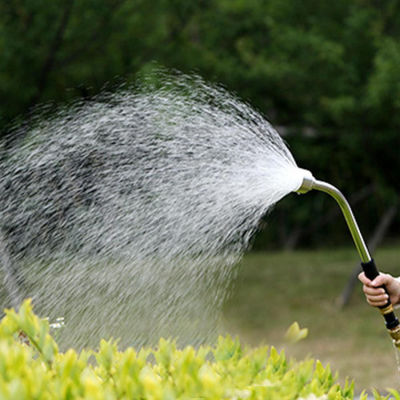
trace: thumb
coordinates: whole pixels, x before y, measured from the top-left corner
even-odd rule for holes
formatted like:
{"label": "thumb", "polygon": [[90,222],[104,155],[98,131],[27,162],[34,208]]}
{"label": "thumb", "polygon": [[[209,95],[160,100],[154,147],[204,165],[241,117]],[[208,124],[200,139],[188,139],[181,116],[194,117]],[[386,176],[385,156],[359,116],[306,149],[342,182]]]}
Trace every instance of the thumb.
{"label": "thumb", "polygon": [[371,282],[372,286],[377,287],[384,285],[388,283],[389,283],[390,277],[390,275],[381,273]]}

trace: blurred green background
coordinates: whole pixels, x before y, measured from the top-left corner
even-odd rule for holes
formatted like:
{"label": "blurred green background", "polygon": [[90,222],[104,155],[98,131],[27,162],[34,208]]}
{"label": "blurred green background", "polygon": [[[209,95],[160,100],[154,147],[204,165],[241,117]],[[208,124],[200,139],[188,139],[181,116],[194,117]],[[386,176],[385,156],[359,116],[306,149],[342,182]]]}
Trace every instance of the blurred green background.
{"label": "blurred green background", "polygon": [[[29,129],[29,116],[39,104],[46,103],[48,108],[79,98],[89,98],[104,89],[135,80],[138,74],[152,68],[153,63],[185,72],[196,72],[206,79],[223,85],[263,113],[287,141],[299,165],[313,171],[314,175],[341,188],[356,205],[356,213],[367,238],[372,235],[384,216],[399,202],[400,146],[400,0],[352,0],[323,1],[305,0],[103,0],[11,0],[0,2],[0,136],[12,140],[13,126],[23,120]],[[276,211],[268,220],[269,226],[254,244],[255,249],[276,248],[292,249],[298,246],[316,246],[348,243],[344,224],[330,224],[336,217],[326,220],[334,205],[328,197],[311,195],[306,200],[290,198],[280,204]],[[399,236],[400,214],[395,213],[385,234],[387,238]]]}
{"label": "blurred green background", "polygon": [[[349,198],[364,234],[372,248],[385,244],[394,274],[400,266],[400,214],[398,210],[400,193],[400,1],[394,0],[195,0],[9,0],[0,2],[0,133],[3,147],[12,144],[15,125],[24,124],[29,131],[30,119],[38,105],[46,104],[48,111],[77,99],[85,99],[126,82],[133,82],[156,64],[186,72],[195,72],[210,81],[219,83],[262,112],[286,140],[299,165],[312,171],[316,177],[338,186]],[[337,247],[353,245],[337,206],[328,196],[313,192],[305,197],[287,196],[262,223],[253,244],[253,252],[303,249],[292,256],[282,253],[269,271],[283,270],[278,266],[298,263],[315,266],[309,276],[315,276],[334,255]],[[266,332],[279,318],[273,315],[264,328],[257,325],[258,311],[247,312],[249,293],[263,293],[263,289],[254,287],[248,282],[236,290],[236,297],[227,308],[233,330],[240,332],[252,343],[262,339],[255,332]],[[340,265],[341,280],[314,280],[326,299],[336,299],[349,282],[356,257]],[[301,310],[311,316],[303,322],[307,325],[326,319],[326,311],[296,308],[290,301],[286,309],[292,312],[281,328]],[[305,289],[299,304],[314,303],[316,294]],[[324,248],[321,258],[304,262],[304,249],[318,255]],[[244,277],[257,276],[263,268],[249,267]],[[281,279],[274,275],[264,283],[273,286]],[[289,294],[281,302],[292,299],[291,280],[287,280]],[[360,308],[370,311],[359,296]],[[232,314],[254,319],[241,321]],[[353,339],[362,334],[355,327]],[[263,300],[272,303],[277,294]],[[271,258],[264,255],[264,265]],[[351,350],[345,346],[343,356]],[[360,350],[356,345],[352,354]]]}

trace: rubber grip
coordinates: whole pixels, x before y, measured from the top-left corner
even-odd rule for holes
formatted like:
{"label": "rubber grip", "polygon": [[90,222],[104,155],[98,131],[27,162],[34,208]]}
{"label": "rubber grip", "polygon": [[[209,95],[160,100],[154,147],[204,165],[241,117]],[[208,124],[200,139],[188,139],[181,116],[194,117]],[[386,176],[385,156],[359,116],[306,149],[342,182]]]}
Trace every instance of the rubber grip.
{"label": "rubber grip", "polygon": [[362,268],[367,278],[371,280],[371,281],[375,279],[379,274],[379,272],[377,268],[373,259],[366,263],[361,263]]}

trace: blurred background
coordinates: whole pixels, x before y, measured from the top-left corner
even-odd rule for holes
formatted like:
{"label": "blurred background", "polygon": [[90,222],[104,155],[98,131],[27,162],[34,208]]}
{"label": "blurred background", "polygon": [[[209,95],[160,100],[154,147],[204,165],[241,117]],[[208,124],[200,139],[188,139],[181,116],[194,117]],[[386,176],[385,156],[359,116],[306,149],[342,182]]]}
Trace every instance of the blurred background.
{"label": "blurred background", "polygon": [[[11,0],[0,2],[0,135],[5,148],[13,143],[14,127],[23,123],[29,131],[30,119],[39,105],[45,104],[47,111],[76,100],[89,98],[104,90],[135,81],[138,75],[152,69],[155,64],[189,73],[195,72],[207,80],[221,84],[260,111],[286,140],[299,166],[313,171],[314,175],[339,187],[348,197],[371,249],[378,249],[377,262],[382,270],[400,274],[400,132],[400,0],[354,0],[321,1],[301,0],[101,0]],[[398,379],[393,354],[378,316],[366,306],[358,285],[356,295],[352,297],[357,271],[357,255],[337,206],[328,196],[312,193],[303,198],[292,195],[281,201],[261,225],[251,253],[244,259],[238,282],[226,307],[226,325],[229,332],[238,333],[251,344],[276,340],[277,344],[285,329],[296,319],[310,328],[310,336],[293,353],[302,357],[308,353],[331,362],[347,375],[360,379],[361,385],[393,385]],[[372,347],[388,371],[378,378],[369,356],[363,350]],[[267,304],[283,304],[278,315]],[[365,374],[358,378],[360,363]],[[350,319],[354,327],[346,331]],[[348,367],[343,360],[355,361]]]}

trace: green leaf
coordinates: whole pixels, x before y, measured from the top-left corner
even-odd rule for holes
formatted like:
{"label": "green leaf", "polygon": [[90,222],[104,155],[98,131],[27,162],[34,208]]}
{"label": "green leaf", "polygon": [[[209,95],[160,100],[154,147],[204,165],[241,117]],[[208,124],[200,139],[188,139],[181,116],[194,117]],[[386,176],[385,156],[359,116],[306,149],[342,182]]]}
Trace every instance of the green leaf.
{"label": "green leaf", "polygon": [[306,328],[300,329],[298,322],[294,322],[289,328],[286,333],[285,336],[286,341],[287,341],[291,343],[295,343],[306,338],[308,334],[308,329]]}

